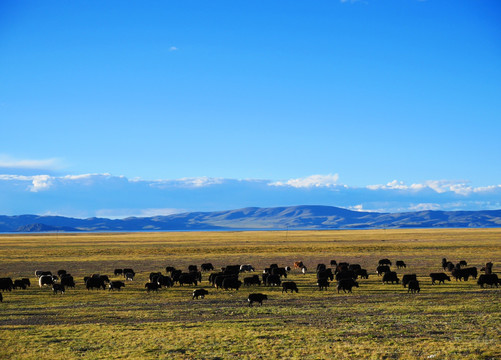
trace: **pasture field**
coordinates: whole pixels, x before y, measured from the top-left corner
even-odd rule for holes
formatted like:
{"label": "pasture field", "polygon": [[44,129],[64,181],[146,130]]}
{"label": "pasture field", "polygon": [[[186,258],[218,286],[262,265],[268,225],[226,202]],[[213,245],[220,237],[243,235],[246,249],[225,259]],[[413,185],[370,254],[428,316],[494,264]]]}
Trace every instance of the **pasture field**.
{"label": "pasture field", "polygon": [[[429,272],[442,272],[441,260],[444,256],[455,263],[463,259],[479,269],[488,261],[494,262],[494,273],[501,273],[501,229],[425,229],[415,230],[184,232],[145,233],[0,235],[0,277],[30,278],[32,286],[26,290],[5,291],[0,306],[0,359],[7,359],[256,359],[501,359],[501,288],[480,288],[475,280],[447,282],[443,285],[431,285]],[[272,263],[290,267],[300,259],[310,270],[304,275],[294,269],[287,278],[298,283],[299,293],[282,294],[281,289],[261,286],[243,287],[238,291],[217,290],[209,286],[206,272],[200,286],[162,288],[158,293],[147,293],[144,287],[150,272],[163,271],[169,265],[186,271],[189,264],[213,263],[216,268],[233,264],[252,264],[259,273]],[[315,266],[319,263],[329,264],[331,259],[360,264],[370,272],[369,279],[361,279],[352,294],[337,293],[334,281],[326,292],[316,288]],[[374,271],[380,258],[405,261],[408,267],[397,271],[398,275],[416,273],[421,284],[420,294],[408,294],[402,285],[384,285]],[[121,291],[86,291],[82,277],[95,273],[106,274],[116,281],[121,277],[112,275],[114,268],[132,267],[137,277]],[[49,270],[53,272],[64,268],[73,275],[77,285],[62,295],[54,295],[49,287],[39,288],[34,270]],[[248,307],[246,299],[250,292],[263,292],[270,297],[262,306]],[[210,291],[205,299],[191,300],[192,289],[202,287]]]}

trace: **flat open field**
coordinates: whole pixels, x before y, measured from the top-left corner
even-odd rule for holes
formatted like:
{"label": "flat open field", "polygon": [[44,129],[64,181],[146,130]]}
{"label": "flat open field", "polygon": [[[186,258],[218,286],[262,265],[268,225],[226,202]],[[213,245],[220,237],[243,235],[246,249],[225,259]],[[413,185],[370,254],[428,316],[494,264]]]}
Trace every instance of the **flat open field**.
{"label": "flat open field", "polygon": [[[454,262],[464,259],[479,269],[488,261],[494,262],[494,273],[501,273],[501,229],[431,230],[214,232],[0,235],[0,277],[30,278],[32,286],[26,290],[4,291],[0,311],[0,359],[97,359],[120,358],[147,359],[424,359],[501,359],[501,288],[480,288],[474,280],[432,285],[428,273],[442,271],[440,260],[444,257]],[[207,283],[208,273],[198,287],[210,290],[205,299],[191,300],[192,286],[163,288],[157,293],[147,293],[144,287],[150,272],[163,271],[169,265],[186,271],[189,264],[213,263],[216,268],[233,264],[251,264],[260,272],[272,263],[290,267],[301,259],[310,271],[304,275],[294,269],[287,278],[298,283],[299,293],[282,294],[281,289],[261,286],[243,287],[238,291],[215,290]],[[331,259],[360,264],[371,273],[368,279],[361,279],[352,294],[337,293],[334,281],[328,291],[318,291],[314,269],[319,262],[329,264]],[[397,270],[398,275],[416,273],[421,284],[421,294],[408,294],[402,285],[384,285],[374,271],[380,258],[406,261],[407,269]],[[86,291],[83,277],[95,273],[106,274],[115,280],[113,269],[132,267],[138,275],[120,291]],[[34,270],[49,270],[53,272],[64,268],[73,275],[77,284],[63,295],[54,295],[49,287],[38,288]],[[246,299],[250,292],[263,292],[270,297],[262,306],[248,307]]]}

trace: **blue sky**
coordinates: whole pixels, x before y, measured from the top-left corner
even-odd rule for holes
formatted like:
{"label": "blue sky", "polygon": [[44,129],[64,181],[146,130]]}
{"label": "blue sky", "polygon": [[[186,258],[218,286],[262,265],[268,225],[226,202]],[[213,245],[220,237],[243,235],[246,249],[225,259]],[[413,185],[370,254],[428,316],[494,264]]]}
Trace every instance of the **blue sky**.
{"label": "blue sky", "polygon": [[496,0],[474,1],[403,0],[387,1],[122,1],[50,2],[9,0],[0,2],[0,214],[30,213],[113,217],[182,211],[218,210],[250,206],[321,204],[379,211],[400,211],[420,209],[469,210],[500,208],[501,102],[501,3]]}

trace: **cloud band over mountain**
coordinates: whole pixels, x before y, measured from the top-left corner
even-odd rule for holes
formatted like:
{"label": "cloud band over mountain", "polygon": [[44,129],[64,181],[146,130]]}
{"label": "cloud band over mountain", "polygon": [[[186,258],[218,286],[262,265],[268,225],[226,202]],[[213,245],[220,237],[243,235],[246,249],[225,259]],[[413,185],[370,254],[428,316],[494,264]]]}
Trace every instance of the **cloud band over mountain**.
{"label": "cloud band over mountain", "polygon": [[95,216],[114,218],[137,216],[165,215],[188,211],[213,211],[253,206],[266,207],[306,204],[337,206],[359,211],[395,212],[426,210],[488,210],[501,208],[501,185],[474,187],[466,181],[433,180],[409,185],[397,180],[388,183],[354,187],[339,183],[339,174],[318,175],[280,181],[261,179],[230,179],[205,177],[162,180],[129,179],[125,177],[108,174],[59,175],[0,175],[0,214],[11,215],[25,214],[60,215],[84,218]]}

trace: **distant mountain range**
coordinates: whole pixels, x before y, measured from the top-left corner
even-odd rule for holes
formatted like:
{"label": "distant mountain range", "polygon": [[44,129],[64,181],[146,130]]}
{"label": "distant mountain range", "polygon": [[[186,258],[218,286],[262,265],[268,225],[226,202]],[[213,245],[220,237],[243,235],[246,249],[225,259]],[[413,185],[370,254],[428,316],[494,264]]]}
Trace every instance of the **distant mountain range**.
{"label": "distant mountain range", "polygon": [[207,212],[195,212],[153,217],[133,217],[121,219],[93,218],[83,219],[55,216],[22,215],[16,216],[0,216],[0,232],[44,232],[67,231],[123,231],[220,230],[243,229],[255,230],[260,229],[314,229],[318,230],[335,229],[367,229],[390,228],[464,228],[501,227],[501,210],[479,211],[426,211],[399,213],[382,213],[353,211],[336,207],[326,206],[293,206],[289,207],[261,208],[253,207],[227,211]]}

